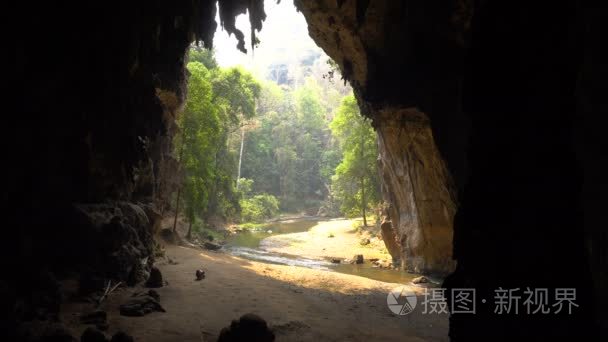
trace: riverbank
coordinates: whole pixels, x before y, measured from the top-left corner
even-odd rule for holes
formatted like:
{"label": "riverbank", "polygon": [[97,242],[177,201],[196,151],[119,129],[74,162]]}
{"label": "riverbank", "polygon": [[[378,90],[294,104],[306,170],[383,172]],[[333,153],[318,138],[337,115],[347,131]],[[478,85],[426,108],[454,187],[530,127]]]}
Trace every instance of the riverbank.
{"label": "riverbank", "polygon": [[365,260],[373,259],[386,260],[391,258],[386,249],[382,240],[369,231],[356,228],[361,225],[359,220],[345,219],[334,219],[325,221],[320,221],[313,227],[303,232],[270,236],[262,241],[262,247],[270,252],[329,259],[336,259],[342,262],[352,259],[354,255],[363,255]]}
{"label": "riverbank", "polygon": [[[350,275],[301,267],[268,264],[242,259],[228,254],[197,250],[178,246],[166,246],[166,254],[174,263],[159,262],[158,266],[169,285],[157,289],[166,313],[155,312],[143,317],[125,317],[119,315],[118,309],[138,288],[120,289],[105,302],[104,308],[108,313],[109,333],[121,330],[133,335],[136,341],[166,342],[173,341],[215,341],[221,329],[243,314],[251,312],[264,317],[273,328],[279,341],[447,341],[448,320],[446,315],[423,315],[419,309],[405,316],[396,316],[388,310],[386,302],[389,291],[400,284],[387,283]],[[75,321],[79,307],[72,307],[64,313],[66,322]],[[207,273],[203,281],[195,281],[195,271],[201,268]],[[407,287],[421,294],[422,288]]]}

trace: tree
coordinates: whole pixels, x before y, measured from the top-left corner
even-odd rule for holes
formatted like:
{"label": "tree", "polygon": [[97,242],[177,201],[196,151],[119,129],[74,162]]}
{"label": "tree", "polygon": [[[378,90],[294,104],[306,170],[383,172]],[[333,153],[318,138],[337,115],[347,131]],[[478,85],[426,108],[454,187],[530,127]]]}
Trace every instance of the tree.
{"label": "tree", "polygon": [[177,153],[177,159],[183,169],[184,179],[182,184],[178,189],[176,199],[176,212],[173,229],[175,233],[180,204],[182,196],[184,201],[184,213],[189,223],[189,236],[197,213],[205,207],[209,198],[209,180],[214,177],[214,170],[212,166],[211,153],[221,135],[221,122],[217,109],[212,100],[212,85],[210,81],[210,72],[202,63],[192,62],[187,65],[190,76],[188,87],[188,96],[184,110],[177,122],[180,132],[176,136],[175,146]]}
{"label": "tree", "polygon": [[181,211],[189,222],[188,236],[190,236],[192,226],[199,217],[208,220],[212,217],[219,217],[226,219],[240,215],[239,195],[235,189],[236,158],[238,154],[229,144],[231,135],[240,129],[244,123],[255,115],[255,102],[260,92],[260,85],[251,74],[239,68],[219,68],[212,52],[205,49],[193,48],[190,52],[187,68],[189,72],[188,95],[184,109],[177,122],[180,131],[175,137],[176,158],[180,165],[183,178],[176,195],[176,214],[174,220],[174,232],[177,225],[177,216]]}
{"label": "tree", "polygon": [[215,51],[211,49],[207,49],[203,47],[194,45],[196,46],[192,46],[189,52],[189,59],[188,57],[189,62],[198,62],[202,64],[209,70],[218,69],[218,64],[215,58]]}
{"label": "tree", "polygon": [[352,215],[359,214],[363,217],[364,225],[368,226],[366,214],[370,205],[378,201],[379,197],[379,186],[376,162],[377,156],[377,150],[376,135],[368,119],[360,115],[359,109],[354,96],[350,95],[343,99],[330,126],[333,134],[337,139],[343,154],[342,160],[336,168],[336,172],[332,179],[332,187],[341,204],[341,209],[345,214]]}

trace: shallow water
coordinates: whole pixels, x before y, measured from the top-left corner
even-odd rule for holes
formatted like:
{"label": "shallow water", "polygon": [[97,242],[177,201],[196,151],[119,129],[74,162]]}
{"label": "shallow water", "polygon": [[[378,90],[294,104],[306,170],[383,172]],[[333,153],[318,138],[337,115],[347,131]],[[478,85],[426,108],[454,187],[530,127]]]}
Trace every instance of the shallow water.
{"label": "shallow water", "polygon": [[340,264],[334,264],[330,260],[319,258],[319,259],[273,252],[264,249],[265,244],[263,240],[273,235],[297,233],[307,231],[319,223],[317,220],[307,219],[302,219],[291,221],[272,223],[262,230],[256,231],[244,231],[231,236],[228,240],[225,248],[230,253],[237,256],[252,260],[274,264],[297,266],[332,271],[364,277],[384,282],[399,283],[405,284],[410,282],[416,275],[408,273],[402,270],[383,269],[374,266],[368,261],[361,265],[344,263]]}

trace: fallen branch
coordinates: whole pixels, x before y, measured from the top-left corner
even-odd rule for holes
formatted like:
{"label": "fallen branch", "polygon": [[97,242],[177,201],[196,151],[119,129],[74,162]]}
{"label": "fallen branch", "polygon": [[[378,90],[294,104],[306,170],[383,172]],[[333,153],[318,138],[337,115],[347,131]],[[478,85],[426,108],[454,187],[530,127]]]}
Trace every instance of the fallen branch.
{"label": "fallen branch", "polygon": [[103,301],[104,300],[119,286],[120,286],[122,282],[119,282],[112,287],[110,289],[111,283],[109,280],[103,295],[98,299],[97,304],[97,308],[99,308],[99,307]]}

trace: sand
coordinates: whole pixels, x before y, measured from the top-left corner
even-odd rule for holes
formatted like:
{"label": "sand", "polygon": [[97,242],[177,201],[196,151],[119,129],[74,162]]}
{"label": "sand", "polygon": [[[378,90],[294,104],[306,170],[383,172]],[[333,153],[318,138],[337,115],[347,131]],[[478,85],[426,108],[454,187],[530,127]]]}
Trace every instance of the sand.
{"label": "sand", "polygon": [[[155,312],[143,317],[123,317],[118,314],[118,308],[132,293],[142,289],[134,288],[118,289],[101,307],[109,312],[109,334],[122,330],[132,334],[137,341],[215,341],[221,329],[229,324],[231,320],[249,312],[262,315],[275,330],[279,341],[447,341],[448,320],[446,315],[423,315],[419,309],[406,316],[397,316],[390,312],[386,304],[386,297],[391,288],[400,285],[380,282],[360,277],[332,272],[290,266],[272,265],[245,260],[222,253],[210,252],[169,245],[165,253],[179,264],[173,265],[164,262],[158,265],[169,285],[157,290],[166,313]],[[64,321],[71,323],[77,334],[85,328],[76,324],[78,313],[92,308],[91,304],[74,303],[67,306],[63,314]],[[206,279],[195,282],[195,270],[201,268],[206,271]]]}

